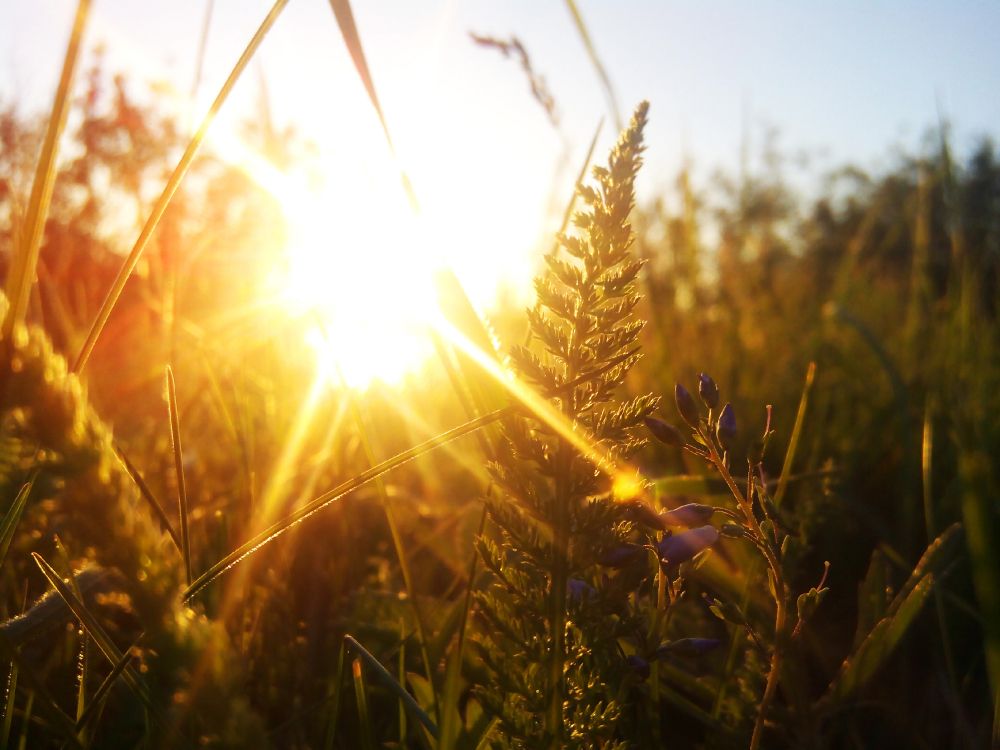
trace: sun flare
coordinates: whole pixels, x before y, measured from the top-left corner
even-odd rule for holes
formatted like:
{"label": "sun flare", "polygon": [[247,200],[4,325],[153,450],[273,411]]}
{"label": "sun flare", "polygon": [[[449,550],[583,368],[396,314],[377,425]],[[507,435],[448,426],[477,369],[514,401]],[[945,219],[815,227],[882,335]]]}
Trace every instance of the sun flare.
{"label": "sun flare", "polygon": [[398,191],[370,183],[302,192],[296,199],[283,205],[289,224],[287,294],[289,305],[307,315],[306,340],[315,352],[320,370],[335,383],[342,379],[349,386],[363,388],[376,379],[395,384],[422,363],[432,351],[427,333],[436,312],[432,280],[437,261],[422,243],[418,220]]}

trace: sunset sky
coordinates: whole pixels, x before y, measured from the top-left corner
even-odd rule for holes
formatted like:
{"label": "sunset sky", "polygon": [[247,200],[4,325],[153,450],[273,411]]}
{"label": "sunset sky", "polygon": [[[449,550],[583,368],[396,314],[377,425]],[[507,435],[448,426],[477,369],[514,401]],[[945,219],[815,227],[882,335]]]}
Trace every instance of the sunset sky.
{"label": "sunset sky", "polygon": [[[252,114],[265,82],[273,117],[280,127],[289,124],[317,144],[325,185],[312,204],[299,202],[300,234],[316,237],[333,221],[350,243],[370,246],[372,258],[391,246],[389,262],[407,283],[414,257],[422,270],[439,263],[455,269],[475,301],[486,305],[501,278],[524,290],[533,270],[529,260],[550,235],[598,121],[607,116],[597,154],[605,153],[616,132],[604,93],[564,2],[355,0],[354,13],[401,164],[411,177],[425,215],[421,228],[411,228],[393,162],[326,0],[291,0],[213,129],[211,144],[232,153],[239,124]],[[897,145],[914,151],[941,114],[954,124],[955,146],[966,152],[980,135],[1000,135],[1000,3],[946,2],[737,3],[733,2],[582,2],[578,4],[616,91],[623,118],[643,97],[651,102],[647,165],[638,184],[640,201],[670,184],[686,156],[704,181],[715,167],[737,168],[742,142],[757,154],[768,126],[778,128],[784,149],[811,155],[808,171],[789,178],[803,181],[850,160],[870,168],[888,164]],[[261,0],[215,0],[201,82],[194,104],[190,102],[206,3],[94,0],[86,40],[88,50],[103,44],[109,70],[125,72],[137,94],[151,84],[167,84],[156,102],[196,124],[271,4]],[[70,0],[0,5],[0,97],[30,111],[45,111],[54,89],[75,6]],[[555,99],[560,120],[557,131],[534,100],[518,63],[472,43],[469,33],[520,38]]]}

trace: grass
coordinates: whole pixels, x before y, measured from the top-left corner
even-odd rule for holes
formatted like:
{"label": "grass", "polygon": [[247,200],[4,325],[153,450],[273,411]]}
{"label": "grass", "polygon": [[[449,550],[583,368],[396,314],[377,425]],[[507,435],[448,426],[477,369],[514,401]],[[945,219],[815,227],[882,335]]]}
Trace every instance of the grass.
{"label": "grass", "polygon": [[[313,378],[310,362],[286,340],[299,322],[259,301],[252,263],[238,280],[217,270],[231,248],[203,216],[248,206],[239,229],[252,237],[267,221],[249,185],[199,154],[214,118],[286,4],[278,0],[261,24],[167,178],[124,262],[106,251],[80,216],[68,222],[89,241],[81,255],[56,222],[70,204],[59,157],[88,4],[80,1],[56,97],[42,136],[27,208],[0,239],[7,255],[0,391],[0,660],[9,665],[0,745],[291,747],[696,747],[983,746],[1000,741],[1000,592],[996,513],[1000,345],[997,311],[1000,166],[990,146],[957,164],[944,135],[937,148],[873,177],[844,202],[829,194],[807,206],[773,174],[751,175],[707,206],[685,171],[678,183],[679,213],[634,195],[646,110],[640,107],[606,164],[591,168],[596,133],[557,238],[536,280],[537,305],[527,312],[502,310],[485,325],[453,276],[441,276],[437,362],[407,386],[358,393],[333,385],[301,408]],[[389,130],[349,2],[331,0],[332,13],[391,149]],[[567,6],[611,102],[616,95],[576,3]],[[91,112],[73,138],[88,124],[134,139],[120,112]],[[92,142],[83,159],[112,165],[111,179],[126,183],[127,162]],[[181,275],[169,254],[188,244],[207,247]],[[179,501],[176,521],[157,499],[173,488]],[[714,221],[720,240],[713,253],[699,227]],[[165,369],[168,430],[164,430],[160,375]],[[146,159],[166,161],[174,142]],[[148,253],[153,272],[133,273]]]}

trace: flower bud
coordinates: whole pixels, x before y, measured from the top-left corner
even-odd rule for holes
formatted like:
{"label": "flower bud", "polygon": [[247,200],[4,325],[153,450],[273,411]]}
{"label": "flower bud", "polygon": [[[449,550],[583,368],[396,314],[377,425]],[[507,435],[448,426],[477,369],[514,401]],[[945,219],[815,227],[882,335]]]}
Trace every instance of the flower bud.
{"label": "flower bud", "polygon": [[669,526],[681,526],[690,528],[706,524],[715,512],[714,506],[695,503],[690,503],[670,510],[664,510],[659,514],[662,524]]}
{"label": "flower bud", "polygon": [[724,450],[729,451],[734,443],[737,431],[737,425],[734,410],[729,402],[723,408],[719,416],[716,432],[717,437]]}
{"label": "flower bud", "polygon": [[634,500],[621,503],[625,517],[648,528],[658,530],[665,530],[665,525],[661,515],[655,512],[652,507],[640,500]]}
{"label": "flower bud", "polygon": [[719,400],[719,390],[713,379],[705,373],[700,373],[698,389],[701,397],[706,406],[710,409],[714,409],[718,406]]}
{"label": "flower bud", "polygon": [[675,386],[675,400],[678,411],[684,420],[692,429],[697,430],[699,426],[699,414],[697,405],[692,396],[682,384],[678,383]]}
{"label": "flower bud", "polygon": [[578,603],[583,601],[597,593],[595,589],[584,581],[579,579],[574,578],[567,581],[567,592],[570,600]]}
{"label": "flower bud", "polygon": [[655,438],[667,445],[678,447],[683,446],[685,441],[683,435],[673,426],[661,420],[651,417],[645,417],[644,421],[646,425]]}
{"label": "flower bud", "polygon": [[634,670],[641,680],[646,680],[650,675],[650,666],[648,661],[637,655],[632,655],[627,657],[625,661],[632,670]]}
{"label": "flower bud", "polygon": [[749,535],[746,528],[740,524],[732,523],[726,523],[720,528],[720,532],[723,537],[736,539],[749,538]]}
{"label": "flower bud", "polygon": [[657,648],[656,654],[658,658],[662,658],[671,653],[675,653],[685,655],[702,655],[718,647],[721,643],[720,639],[708,638],[697,638],[693,637],[679,639],[662,645]]}
{"label": "flower bud", "polygon": [[667,565],[679,564],[690,559],[705,549],[715,544],[719,537],[719,531],[710,524],[666,537],[658,543],[657,547],[660,558]]}

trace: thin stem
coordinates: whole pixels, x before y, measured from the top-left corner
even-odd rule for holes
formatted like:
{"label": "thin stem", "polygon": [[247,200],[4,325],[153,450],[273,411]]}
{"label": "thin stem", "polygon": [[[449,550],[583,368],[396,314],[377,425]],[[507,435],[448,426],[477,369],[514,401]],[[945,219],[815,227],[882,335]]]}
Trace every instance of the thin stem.
{"label": "thin stem", "polygon": [[754,514],[751,498],[740,490],[716,447],[712,436],[702,433],[708,447],[709,458],[715,466],[732,493],[744,515],[748,524],[761,543],[757,545],[767,562],[774,579],[775,612],[774,641],[770,667],[764,693],[761,700],[750,744],[750,750],[758,750],[761,742],[765,717],[776,692],[782,663],[784,635],[787,618],[787,592],[779,561]]}

